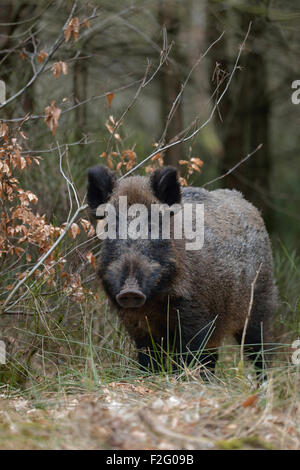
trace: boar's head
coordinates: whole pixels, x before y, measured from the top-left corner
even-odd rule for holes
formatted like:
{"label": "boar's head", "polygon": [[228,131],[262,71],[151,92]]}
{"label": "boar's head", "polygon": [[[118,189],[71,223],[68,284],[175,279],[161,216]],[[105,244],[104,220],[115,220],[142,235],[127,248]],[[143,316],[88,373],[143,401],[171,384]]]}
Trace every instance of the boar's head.
{"label": "boar's head", "polygon": [[[88,203],[92,212],[97,217],[98,207],[113,207],[115,211],[115,238],[108,237],[102,241],[99,259],[99,268],[98,273],[106,292],[112,301],[120,308],[140,308],[147,302],[155,301],[157,297],[162,297],[168,293],[168,289],[176,275],[176,256],[171,239],[165,239],[162,235],[161,224],[162,218],[158,219],[158,235],[157,239],[152,239],[151,232],[153,228],[151,214],[151,205],[163,204],[167,207],[181,202],[181,190],[176,169],[171,167],[165,167],[154,171],[150,177],[133,176],[117,181],[114,175],[106,166],[96,166],[88,170],[88,189],[87,193]],[[142,223],[148,227],[148,237],[134,239],[129,236],[124,238],[120,233],[119,224],[122,209],[120,203],[120,198],[126,196],[128,211],[131,205],[140,204],[147,208],[147,216]],[[130,216],[125,223],[130,224]],[[103,224],[103,220],[98,223]]]}

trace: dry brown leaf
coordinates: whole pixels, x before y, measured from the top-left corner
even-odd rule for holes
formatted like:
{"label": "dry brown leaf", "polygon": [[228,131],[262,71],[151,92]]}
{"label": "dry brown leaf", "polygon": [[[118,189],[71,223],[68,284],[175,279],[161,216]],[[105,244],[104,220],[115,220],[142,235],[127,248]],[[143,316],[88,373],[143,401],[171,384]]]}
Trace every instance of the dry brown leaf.
{"label": "dry brown leaf", "polygon": [[113,170],[114,166],[112,161],[108,156],[107,160],[107,164],[110,169]]}
{"label": "dry brown leaf", "polygon": [[46,57],[48,57],[48,53],[46,53],[46,52],[42,50],[42,52],[41,50],[37,56],[38,61],[41,63],[45,60]]}
{"label": "dry brown leaf", "polygon": [[86,256],[87,259],[91,265],[93,270],[96,271],[96,259],[94,255],[93,256],[92,252],[88,252]]}
{"label": "dry brown leaf", "polygon": [[71,235],[74,240],[80,233],[80,229],[79,226],[75,223],[73,223],[70,228]]}
{"label": "dry brown leaf", "polygon": [[194,157],[191,158],[191,162],[192,162],[201,167],[203,166],[203,162],[200,158]]}
{"label": "dry brown leaf", "polygon": [[131,161],[135,161],[137,157],[136,153],[134,151],[130,150],[124,150],[126,151],[122,151],[122,158],[127,158]]}
{"label": "dry brown leaf", "polygon": [[250,395],[250,396],[246,398],[242,404],[243,407],[246,407],[255,406],[258,400],[258,396],[256,395]]}
{"label": "dry brown leaf", "polygon": [[105,125],[110,134],[113,134],[114,130],[114,128],[115,127],[111,126],[107,121]]}
{"label": "dry brown leaf", "polygon": [[[42,254],[48,252],[53,243],[62,232],[62,227],[56,227],[47,223],[45,215],[41,215],[32,209],[32,205],[38,202],[36,195],[30,191],[22,189],[18,179],[14,175],[15,168],[22,172],[33,162],[39,164],[40,157],[32,157],[28,155],[22,155],[22,149],[17,137],[10,138],[8,135],[9,131],[7,125],[0,122],[0,133],[6,140],[0,144],[0,195],[1,199],[7,207],[7,212],[0,212],[0,259],[3,255],[20,258],[25,254],[27,263],[31,263],[33,256],[37,258]],[[39,280],[42,275],[46,275],[46,282],[55,287],[55,256],[52,252],[44,262],[45,268],[37,269],[34,274],[35,278]],[[53,101],[47,110],[47,125],[51,128],[57,120],[60,112]],[[14,273],[17,279],[22,279],[27,275],[27,271]],[[83,288],[79,286],[76,294],[78,298],[85,295]],[[19,129],[19,136],[27,139],[26,134]],[[79,229],[73,225],[73,235],[79,233]],[[60,258],[59,265],[65,262],[64,258]],[[5,238],[1,235],[5,234]]]}
{"label": "dry brown leaf", "polygon": [[197,165],[193,163],[191,164],[191,168],[198,172],[201,172],[201,170],[198,165]]}
{"label": "dry brown leaf", "polygon": [[0,137],[3,137],[7,142],[8,138],[8,127],[6,123],[0,122]]}
{"label": "dry brown leaf", "polygon": [[72,34],[73,34],[73,38],[75,41],[76,42],[79,38],[80,23],[79,22],[78,17],[75,17],[70,19],[64,32],[65,41],[68,42],[70,39]]}
{"label": "dry brown leaf", "polygon": [[81,220],[80,218],[80,222],[82,226],[85,233],[87,233],[91,224],[90,223],[88,220],[82,218]]}
{"label": "dry brown leaf", "polygon": [[33,204],[37,204],[38,202],[38,197],[33,193],[29,191],[26,192],[26,193],[29,201],[35,203]]}
{"label": "dry brown leaf", "polygon": [[52,71],[55,78],[56,80],[62,73],[65,75],[69,74],[68,73],[68,65],[67,63],[62,61],[58,61],[52,65],[51,70]]}
{"label": "dry brown leaf", "polygon": [[114,98],[115,94],[114,96],[114,93],[108,93],[106,96],[107,101],[109,106],[110,107]]}
{"label": "dry brown leaf", "polygon": [[27,133],[26,135],[24,131],[20,131],[20,134],[24,140],[28,140],[28,138]]}
{"label": "dry brown leaf", "polygon": [[62,69],[60,62],[57,62],[52,65],[51,70],[53,73],[55,79],[56,79],[60,76]]}
{"label": "dry brown leaf", "polygon": [[183,186],[187,186],[188,184],[186,179],[182,177],[180,177],[179,180],[181,185]]}
{"label": "dry brown leaf", "polygon": [[84,219],[80,219],[80,222],[84,231],[87,235],[89,237],[91,237],[95,235],[95,230],[93,226],[88,220]]}
{"label": "dry brown leaf", "polygon": [[61,109],[55,106],[55,102],[56,101],[52,100],[51,104],[45,108],[45,122],[47,126],[48,126],[52,133],[52,135],[54,135],[56,131],[58,125],[58,121],[61,113]]}
{"label": "dry brown leaf", "polygon": [[27,167],[26,159],[24,157],[20,156],[17,160],[16,158],[16,165],[17,167],[20,171]]}

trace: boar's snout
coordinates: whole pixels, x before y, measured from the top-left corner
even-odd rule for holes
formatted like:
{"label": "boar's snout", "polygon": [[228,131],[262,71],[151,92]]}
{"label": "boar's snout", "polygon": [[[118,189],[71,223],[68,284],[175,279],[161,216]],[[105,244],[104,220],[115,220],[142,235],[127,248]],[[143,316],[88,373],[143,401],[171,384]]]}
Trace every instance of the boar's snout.
{"label": "boar's snout", "polygon": [[140,290],[136,289],[131,289],[127,288],[122,290],[121,290],[117,296],[116,295],[116,299],[119,305],[123,308],[138,308],[144,305],[145,301],[146,301],[146,297]]}

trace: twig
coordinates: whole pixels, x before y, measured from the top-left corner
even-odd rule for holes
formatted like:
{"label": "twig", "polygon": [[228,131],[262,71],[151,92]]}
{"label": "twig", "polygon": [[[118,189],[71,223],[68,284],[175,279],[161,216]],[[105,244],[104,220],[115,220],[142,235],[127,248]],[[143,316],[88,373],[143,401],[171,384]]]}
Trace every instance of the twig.
{"label": "twig", "polygon": [[29,315],[33,316],[37,313],[33,312],[17,311],[5,311],[0,313],[2,314],[0,315]]}
{"label": "twig", "polygon": [[[88,98],[87,99],[75,104],[64,110],[62,110],[61,115],[62,115],[75,109],[80,106],[88,103],[91,101],[95,101],[104,98],[106,98],[107,94],[107,92],[106,92],[99,95],[95,95]],[[19,118],[5,119],[1,119],[2,122],[19,122],[23,121],[26,122],[29,120],[34,120],[44,118],[47,116],[45,114],[35,115],[30,115],[26,114],[28,115]],[[126,90],[136,85],[141,82],[142,82],[143,79],[139,80],[136,80],[127,85],[111,90],[109,91],[115,93]]]}
{"label": "twig", "polygon": [[172,45],[165,47],[165,44],[161,51],[159,64],[148,80],[147,79],[148,74],[151,64],[152,63],[148,62],[143,78],[133,98],[120,117],[117,121],[115,125],[112,133],[108,142],[106,152],[108,152],[110,147],[113,136],[120,126],[124,118],[129,111],[134,105],[138,98],[143,88],[147,86],[151,82],[158,72],[167,59],[171,50]]}
{"label": "twig", "polygon": [[20,151],[21,155],[34,154],[49,153],[54,152],[60,148],[67,146],[68,148],[73,146],[80,145],[85,145],[94,144],[98,141],[95,140],[87,141],[87,137],[85,134],[81,139],[75,142],[61,144],[59,147],[51,147],[47,149],[43,149],[37,150],[29,149],[24,151]]}
{"label": "twig", "polygon": [[154,72],[150,77],[146,83],[145,82],[144,86],[147,86],[153,79],[161,68],[162,66],[169,57],[170,52],[173,46],[173,42],[169,45],[168,46],[167,35],[167,31],[165,25],[163,28],[163,47],[160,53],[160,62],[158,66]]}
{"label": "twig", "polygon": [[224,34],[224,30],[219,37],[212,43],[209,46],[206,50],[197,60],[189,72],[181,88],[181,89],[173,103],[169,113],[167,119],[166,125],[162,135],[159,141],[159,146],[160,144],[161,146],[164,141],[169,125],[173,117],[178,104],[185,89],[190,79],[190,78],[194,71],[206,56],[214,45],[220,41]]}
{"label": "twig", "polygon": [[255,150],[250,153],[245,157],[241,160],[233,167],[224,174],[210,181],[205,183],[202,187],[204,187],[211,184],[224,178],[230,174],[234,171],[242,164],[245,162],[253,155],[259,150],[262,148],[263,144],[259,144]]}
{"label": "twig", "polygon": [[141,91],[145,84],[150,67],[150,63],[148,63],[142,81],[139,86],[133,98],[120,117],[117,121],[114,126],[113,131],[111,134],[107,145],[106,152],[108,152],[110,147],[113,136],[119,128],[125,116],[128,112],[134,105]]}
{"label": "twig", "polygon": [[41,66],[34,74],[26,85],[16,93],[3,103],[0,105],[0,109],[4,108],[7,105],[13,101],[25,92],[36,80],[43,71],[51,58],[56,51],[60,46],[64,40],[64,32],[77,7],[78,0],[75,0],[69,16],[64,25],[62,30],[60,34],[53,45],[48,55],[45,59]]}
{"label": "twig", "polygon": [[212,119],[217,108],[219,104],[222,100],[228,89],[230,85],[236,70],[238,67],[239,60],[245,45],[247,39],[250,32],[251,26],[252,23],[250,21],[248,29],[242,44],[241,45],[233,69],[230,74],[229,78],[225,87],[223,91],[218,99],[214,105],[210,114],[208,118],[204,123],[188,136],[184,138],[182,138],[170,143],[163,147],[159,147],[152,153],[141,162],[122,176],[122,179],[135,171],[156,155],[163,152],[168,149],[174,146],[188,141],[198,134]]}
{"label": "twig", "polygon": [[[23,279],[20,280],[17,284],[12,290],[5,301],[2,308],[5,312],[5,308],[14,295],[17,291],[34,273],[43,263],[59,244],[65,236],[73,223],[76,219],[80,212],[81,212],[89,206],[86,204],[78,208],[68,224],[64,230],[56,241],[48,251],[42,257],[38,262]],[[10,306],[13,307],[17,302]]]}
{"label": "twig", "polygon": [[251,284],[251,291],[249,304],[248,311],[243,330],[240,348],[240,361],[243,366],[244,362],[244,349],[246,333],[252,309],[254,297],[254,289],[262,266],[262,262],[257,271],[254,279]]}
{"label": "twig", "polygon": [[75,198],[76,204],[79,209],[80,205],[78,197],[77,192],[74,185],[64,172],[62,166],[62,159],[63,157],[66,153],[68,149],[67,145],[66,148],[63,154],[61,152],[60,147],[58,143],[58,141],[56,141],[57,146],[59,154],[60,167],[60,171],[63,177],[67,183],[68,193],[69,194],[70,208],[69,214],[67,219],[67,223],[69,222],[70,216],[72,212],[73,205],[72,198],[70,191],[70,186],[72,190]]}
{"label": "twig", "polygon": [[147,425],[152,433],[159,437],[165,437],[173,439],[171,440],[176,440],[186,444],[195,444],[204,446],[207,448],[213,447],[213,442],[206,438],[198,436],[190,436],[178,433],[170,429],[165,427],[159,423],[153,420],[144,410],[140,410],[138,414],[142,422]]}

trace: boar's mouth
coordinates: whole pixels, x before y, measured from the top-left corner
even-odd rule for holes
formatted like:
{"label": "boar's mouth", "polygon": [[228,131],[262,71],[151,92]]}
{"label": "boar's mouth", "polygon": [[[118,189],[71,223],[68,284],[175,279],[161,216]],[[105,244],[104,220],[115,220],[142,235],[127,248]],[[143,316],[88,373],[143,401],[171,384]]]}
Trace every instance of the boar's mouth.
{"label": "boar's mouth", "polygon": [[146,297],[140,290],[136,289],[131,289],[127,288],[122,290],[116,296],[116,300],[119,305],[123,308],[138,308],[144,305],[146,300]]}

